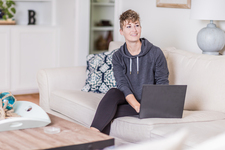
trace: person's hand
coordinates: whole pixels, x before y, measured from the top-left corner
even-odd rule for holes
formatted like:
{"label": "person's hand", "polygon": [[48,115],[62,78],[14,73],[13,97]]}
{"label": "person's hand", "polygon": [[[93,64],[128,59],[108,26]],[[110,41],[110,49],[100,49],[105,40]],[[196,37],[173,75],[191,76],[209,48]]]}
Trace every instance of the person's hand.
{"label": "person's hand", "polygon": [[140,111],[140,104],[136,105],[134,108],[136,111],[138,114]]}
{"label": "person's hand", "polygon": [[126,99],[129,104],[134,108],[137,113],[141,112],[140,111],[140,104],[136,99],[133,94],[130,94],[126,96]]}

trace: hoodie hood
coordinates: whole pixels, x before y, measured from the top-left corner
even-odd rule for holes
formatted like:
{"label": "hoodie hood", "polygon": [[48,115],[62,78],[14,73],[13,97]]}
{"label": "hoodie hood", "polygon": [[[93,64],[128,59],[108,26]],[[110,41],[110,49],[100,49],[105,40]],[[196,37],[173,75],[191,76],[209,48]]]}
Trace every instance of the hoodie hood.
{"label": "hoodie hood", "polygon": [[140,38],[141,44],[142,42],[141,48],[141,52],[137,55],[131,55],[128,50],[127,47],[126,43],[124,43],[124,45],[122,47],[122,51],[121,51],[123,56],[129,58],[134,58],[143,56],[148,53],[151,49],[153,45],[153,44],[148,41],[148,40],[144,38]]}
{"label": "hoodie hood", "polygon": [[130,75],[132,72],[132,59],[137,58],[137,74],[139,74],[139,58],[145,55],[150,51],[153,46],[153,44],[148,41],[148,40],[144,38],[140,38],[141,44],[142,42],[141,48],[141,52],[137,55],[131,55],[128,50],[127,47],[126,43],[124,43],[123,47],[122,45],[122,50],[121,52],[123,56],[130,59]]}

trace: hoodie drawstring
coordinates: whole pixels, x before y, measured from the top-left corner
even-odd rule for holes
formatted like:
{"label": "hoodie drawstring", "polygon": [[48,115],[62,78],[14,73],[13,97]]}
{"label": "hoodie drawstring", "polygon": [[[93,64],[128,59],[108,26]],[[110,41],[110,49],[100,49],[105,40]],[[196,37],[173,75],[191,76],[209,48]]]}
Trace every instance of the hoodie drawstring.
{"label": "hoodie drawstring", "polygon": [[[137,55],[137,74],[139,74],[139,57]],[[130,75],[132,71],[132,58],[130,58]]]}
{"label": "hoodie drawstring", "polygon": [[130,57],[130,75],[132,71],[132,59]]}
{"label": "hoodie drawstring", "polygon": [[139,57],[137,55],[137,74],[139,74]]}

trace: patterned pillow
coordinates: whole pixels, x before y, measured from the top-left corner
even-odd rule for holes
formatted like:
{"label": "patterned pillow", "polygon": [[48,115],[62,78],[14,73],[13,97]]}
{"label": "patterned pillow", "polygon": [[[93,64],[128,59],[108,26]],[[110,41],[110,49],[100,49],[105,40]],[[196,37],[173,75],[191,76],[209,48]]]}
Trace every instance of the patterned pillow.
{"label": "patterned pillow", "polygon": [[117,49],[110,52],[106,52],[97,54],[91,54],[87,56],[87,68],[86,72],[87,76],[85,85],[82,89],[82,91],[98,93],[105,93],[111,88],[116,87],[116,83],[112,69],[113,68],[112,61],[112,56],[113,54]]}

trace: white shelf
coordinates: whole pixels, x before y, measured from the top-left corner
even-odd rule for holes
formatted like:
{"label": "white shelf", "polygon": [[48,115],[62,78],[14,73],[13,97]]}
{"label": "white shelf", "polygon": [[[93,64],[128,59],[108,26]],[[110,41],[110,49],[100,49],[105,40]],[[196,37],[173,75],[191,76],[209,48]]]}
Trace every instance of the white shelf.
{"label": "white shelf", "polygon": [[36,23],[34,24],[39,25],[53,25],[55,21],[54,19],[55,15],[55,4],[53,0],[15,0],[16,6],[15,4],[16,12],[16,13],[14,17],[17,25],[27,25],[29,21],[28,20],[28,10],[34,10],[36,14],[35,17]]}
{"label": "white shelf", "polygon": [[[89,0],[91,1],[91,5],[90,10],[91,8],[90,17],[90,50],[89,52],[93,54],[104,52],[107,50],[98,50],[96,46],[96,42],[101,36],[105,39],[107,38],[109,34],[113,34],[114,28],[113,26],[114,22],[114,16],[115,4],[113,1],[105,0]],[[111,26],[97,26],[97,24],[100,24],[105,20],[109,21]]]}
{"label": "white shelf", "polygon": [[16,2],[48,2],[53,0],[13,0]]}
{"label": "white shelf", "polygon": [[47,27],[45,28],[51,27],[52,28],[56,28],[59,26],[47,25],[19,25],[15,24],[17,25],[0,25],[1,29],[3,27],[9,27],[13,29],[14,28],[44,28]]}
{"label": "white shelf", "polygon": [[92,27],[92,31],[113,31],[114,27],[113,29],[113,26],[108,26],[110,27],[106,26],[108,27]]}
{"label": "white shelf", "polygon": [[114,6],[114,3],[102,2],[94,2],[93,1],[92,6]]}

